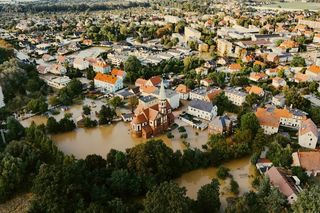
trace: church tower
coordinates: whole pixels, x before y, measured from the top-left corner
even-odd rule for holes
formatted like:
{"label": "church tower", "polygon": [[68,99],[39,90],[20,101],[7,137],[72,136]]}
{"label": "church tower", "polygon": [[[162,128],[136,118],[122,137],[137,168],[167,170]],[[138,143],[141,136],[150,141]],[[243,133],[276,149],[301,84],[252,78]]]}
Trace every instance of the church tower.
{"label": "church tower", "polygon": [[167,102],[166,97],[165,90],[163,82],[163,81],[162,79],[161,84],[159,96],[159,109],[160,113],[165,115],[166,113],[167,115]]}

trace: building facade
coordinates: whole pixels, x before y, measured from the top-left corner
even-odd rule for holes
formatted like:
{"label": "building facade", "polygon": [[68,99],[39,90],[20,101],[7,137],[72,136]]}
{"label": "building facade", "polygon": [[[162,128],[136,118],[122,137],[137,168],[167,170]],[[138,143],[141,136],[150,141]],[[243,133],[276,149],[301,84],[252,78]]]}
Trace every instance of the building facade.
{"label": "building facade", "polygon": [[138,137],[149,138],[164,132],[170,127],[170,125],[174,123],[174,115],[172,114],[172,110],[170,105],[167,100],[164,87],[163,82],[161,84],[159,101],[158,104],[145,108],[141,106],[141,109],[137,110],[131,123],[131,132],[134,137]]}

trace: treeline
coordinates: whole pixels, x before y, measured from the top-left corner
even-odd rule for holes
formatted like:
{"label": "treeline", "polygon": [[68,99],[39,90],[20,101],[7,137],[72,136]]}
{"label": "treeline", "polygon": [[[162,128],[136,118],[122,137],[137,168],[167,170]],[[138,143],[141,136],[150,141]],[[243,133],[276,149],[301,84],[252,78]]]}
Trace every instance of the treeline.
{"label": "treeline", "polygon": [[49,3],[43,4],[36,3],[24,4],[20,4],[0,5],[0,12],[4,12],[8,13],[15,12],[19,12],[23,13],[30,12],[34,13],[43,12],[79,12],[92,11],[107,10],[122,9],[126,9],[134,7],[150,7],[149,3],[134,2],[130,2],[126,4],[125,3],[113,4],[98,3],[92,4],[85,3],[77,4],[47,4]]}

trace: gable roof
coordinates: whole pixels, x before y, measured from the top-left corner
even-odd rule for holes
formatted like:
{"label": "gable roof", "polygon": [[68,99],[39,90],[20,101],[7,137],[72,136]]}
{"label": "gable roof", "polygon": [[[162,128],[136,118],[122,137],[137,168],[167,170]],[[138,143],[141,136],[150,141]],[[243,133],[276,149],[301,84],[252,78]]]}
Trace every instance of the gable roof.
{"label": "gable roof", "polygon": [[308,68],[308,72],[309,71],[316,74],[320,74],[320,66],[318,66],[314,64],[312,65]]}
{"label": "gable roof", "polygon": [[111,75],[105,74],[98,72],[95,77],[94,79],[97,80],[105,82],[111,84],[115,84],[118,79],[117,77]]}
{"label": "gable roof", "polygon": [[266,174],[269,178],[272,185],[278,188],[281,193],[288,197],[292,195],[293,194],[297,194],[298,192],[295,187],[291,184],[286,176],[286,173],[284,169],[277,167],[271,167],[266,173]]}
{"label": "gable roof", "polygon": [[189,105],[190,107],[195,108],[202,111],[211,112],[212,108],[213,108],[213,104],[210,102],[204,101],[199,99],[195,99],[193,100],[189,103]]}
{"label": "gable roof", "polygon": [[301,124],[301,125],[299,129],[299,136],[301,136],[307,133],[311,132],[315,135],[314,136],[318,137],[318,131],[317,127],[313,121],[309,118],[310,119],[304,120]]}
{"label": "gable roof", "polygon": [[176,87],[176,92],[180,93],[184,93],[185,94],[190,92],[191,91],[187,86],[183,84],[179,84],[177,88]]}
{"label": "gable roof", "polygon": [[296,166],[300,166],[304,169],[308,171],[315,171],[320,170],[320,153],[319,151],[301,152],[299,151],[292,154],[293,160],[293,165]]}

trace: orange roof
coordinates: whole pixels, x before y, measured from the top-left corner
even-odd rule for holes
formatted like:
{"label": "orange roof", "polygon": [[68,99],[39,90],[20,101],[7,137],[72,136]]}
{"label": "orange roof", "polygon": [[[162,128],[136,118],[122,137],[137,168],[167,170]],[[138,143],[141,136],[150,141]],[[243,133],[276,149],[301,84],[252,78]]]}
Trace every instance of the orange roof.
{"label": "orange roof", "polygon": [[177,88],[176,87],[176,92],[183,93],[189,93],[191,91],[187,86],[183,84],[179,84]]}
{"label": "orange roof", "polygon": [[319,34],[315,34],[314,37],[316,38],[320,38],[320,32]]}
{"label": "orange roof", "polygon": [[234,70],[240,70],[241,69],[241,65],[236,63],[232,64],[230,64],[229,67],[229,69]]}
{"label": "orange roof", "polygon": [[285,40],[287,41],[283,41],[280,45],[280,47],[288,49],[289,48],[294,48],[298,46],[298,43],[292,40]]}
{"label": "orange roof", "polygon": [[139,115],[135,115],[133,118],[132,123],[137,124],[147,122],[147,120],[144,114],[137,114]]}
{"label": "orange roof", "polygon": [[150,78],[149,81],[155,86],[161,83],[162,80],[160,76],[154,76]]}
{"label": "orange roof", "polygon": [[300,73],[296,73],[294,77],[296,81],[301,82],[306,82],[308,80],[308,76],[305,74],[298,72]]}
{"label": "orange roof", "polygon": [[308,71],[312,72],[316,74],[320,74],[320,66],[315,65],[311,65],[308,69]]}
{"label": "orange roof", "polygon": [[111,74],[117,76],[122,76],[123,77],[125,73],[123,70],[118,69],[114,68],[113,70],[112,68]]}
{"label": "orange roof", "polygon": [[310,152],[297,152],[298,158],[299,158],[299,162],[300,166],[308,171],[315,171],[320,170],[320,152],[316,151],[312,151]]}
{"label": "orange roof", "polygon": [[118,79],[117,77],[111,75],[100,73],[98,72],[95,77],[94,79],[97,80],[105,82],[111,84],[115,84]]}
{"label": "orange roof", "polygon": [[142,78],[138,78],[135,83],[137,85],[141,85],[141,86],[146,84],[147,80],[146,80]]}
{"label": "orange roof", "polygon": [[223,91],[220,89],[216,89],[218,90],[215,90],[207,94],[206,97],[211,101],[212,101]]}
{"label": "orange roof", "polygon": [[157,89],[157,87],[153,86],[146,86],[144,85],[140,87],[140,91],[146,93],[150,93],[148,94],[155,92]]}
{"label": "orange roof", "polygon": [[252,86],[246,87],[246,91],[250,94],[255,93],[253,94],[259,95],[263,94],[263,89],[260,87],[254,85]]}
{"label": "orange roof", "polygon": [[265,66],[267,65],[263,62],[259,61],[255,61],[254,64],[255,65]]}
{"label": "orange roof", "polygon": [[266,74],[262,72],[260,73],[253,72],[251,73],[250,74],[250,79],[259,80],[263,79],[264,78],[268,76]]}

